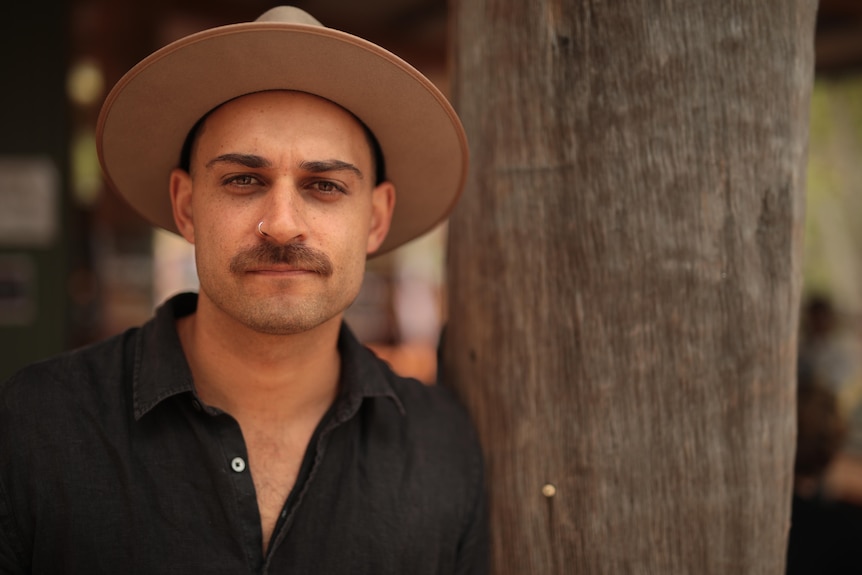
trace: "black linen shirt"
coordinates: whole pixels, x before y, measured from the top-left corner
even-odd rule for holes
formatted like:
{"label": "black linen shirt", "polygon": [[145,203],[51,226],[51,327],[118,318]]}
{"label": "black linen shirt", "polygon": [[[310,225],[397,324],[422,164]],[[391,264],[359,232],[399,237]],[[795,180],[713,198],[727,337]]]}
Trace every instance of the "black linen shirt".
{"label": "black linen shirt", "polygon": [[468,417],[446,389],[397,377],[343,326],[338,343],[342,364],[339,396],[316,429],[265,556],[255,492],[240,426],[230,415],[199,402],[175,327],[175,319],[195,311],[197,296],[186,293],[167,302],[147,324],[100,343],[27,367],[0,386],[0,573],[141,574],[252,573],[413,575],[487,572],[487,527],[481,453]]}

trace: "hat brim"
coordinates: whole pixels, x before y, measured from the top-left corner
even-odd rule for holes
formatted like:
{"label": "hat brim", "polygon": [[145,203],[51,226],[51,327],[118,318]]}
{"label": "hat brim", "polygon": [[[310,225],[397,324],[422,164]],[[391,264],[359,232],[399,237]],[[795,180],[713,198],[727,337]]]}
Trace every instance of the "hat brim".
{"label": "hat brim", "polygon": [[97,124],[97,151],[107,183],[149,222],[176,233],[168,191],[170,171],[178,166],[182,145],[193,125],[208,112],[231,99],[256,92],[280,89],[307,92],[328,99],[353,113],[374,133],[384,154],[388,180],[395,184],[397,200],[389,234],[375,255],[383,254],[432,229],[448,216],[463,188],[468,167],[468,149],[463,127],[448,101],[428,79],[400,58],[373,43],[337,30],[311,25],[264,22],[252,22],[219,27],[189,36],[160,49],[134,67],[117,83],[104,102]]}

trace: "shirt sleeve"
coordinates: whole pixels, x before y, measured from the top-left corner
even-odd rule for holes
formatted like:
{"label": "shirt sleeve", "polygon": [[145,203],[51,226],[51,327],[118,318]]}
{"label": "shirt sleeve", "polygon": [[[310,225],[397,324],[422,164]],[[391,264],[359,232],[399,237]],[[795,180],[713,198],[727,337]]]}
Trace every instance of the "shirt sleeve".
{"label": "shirt sleeve", "polygon": [[19,531],[13,520],[11,509],[2,480],[0,480],[0,573],[11,575],[26,575],[30,571],[23,563],[24,552]]}

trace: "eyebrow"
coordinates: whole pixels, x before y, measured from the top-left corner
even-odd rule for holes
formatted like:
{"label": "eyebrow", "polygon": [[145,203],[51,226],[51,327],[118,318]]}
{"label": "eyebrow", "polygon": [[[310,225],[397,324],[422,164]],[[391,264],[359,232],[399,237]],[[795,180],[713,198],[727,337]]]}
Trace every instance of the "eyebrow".
{"label": "eyebrow", "polygon": [[305,161],[300,164],[301,168],[313,173],[319,173],[335,171],[348,171],[353,173],[360,179],[364,179],[363,173],[354,165],[340,160],[330,159],[332,160]]}
{"label": "eyebrow", "polygon": [[214,158],[207,163],[205,167],[209,168],[218,163],[225,163],[238,164],[250,168],[258,168],[271,167],[272,165],[270,161],[263,157],[251,154],[229,153],[220,155]]}
{"label": "eyebrow", "polygon": [[[206,163],[206,167],[209,168],[218,163],[225,163],[236,164],[251,168],[267,168],[272,167],[272,163],[266,158],[252,154],[228,153],[217,156]],[[363,174],[359,168],[350,163],[334,159],[327,160],[305,161],[300,164],[300,168],[313,173],[322,173],[336,171],[348,171],[353,173],[360,179],[364,179]]]}

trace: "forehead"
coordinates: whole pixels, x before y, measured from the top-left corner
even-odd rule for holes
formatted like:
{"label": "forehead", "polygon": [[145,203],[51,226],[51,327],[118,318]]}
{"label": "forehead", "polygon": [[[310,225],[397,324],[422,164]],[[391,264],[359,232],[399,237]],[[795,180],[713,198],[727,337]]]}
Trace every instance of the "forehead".
{"label": "forehead", "polygon": [[220,106],[207,115],[201,125],[196,138],[196,145],[204,148],[232,146],[263,146],[267,144],[300,143],[309,148],[308,153],[324,152],[328,150],[344,153],[359,153],[362,160],[370,159],[371,152],[365,128],[351,113],[330,101],[308,93],[292,91],[267,91],[239,97]]}

